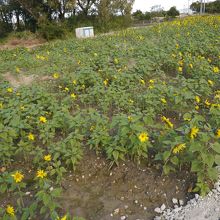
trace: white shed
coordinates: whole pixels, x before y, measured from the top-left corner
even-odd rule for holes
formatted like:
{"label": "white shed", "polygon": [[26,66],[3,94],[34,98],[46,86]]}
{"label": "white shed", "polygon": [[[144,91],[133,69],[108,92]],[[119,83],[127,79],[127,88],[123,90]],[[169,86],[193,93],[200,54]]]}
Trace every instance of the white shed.
{"label": "white shed", "polygon": [[94,31],[93,27],[83,27],[81,28],[76,28],[75,30],[77,39],[78,38],[83,38],[94,37]]}

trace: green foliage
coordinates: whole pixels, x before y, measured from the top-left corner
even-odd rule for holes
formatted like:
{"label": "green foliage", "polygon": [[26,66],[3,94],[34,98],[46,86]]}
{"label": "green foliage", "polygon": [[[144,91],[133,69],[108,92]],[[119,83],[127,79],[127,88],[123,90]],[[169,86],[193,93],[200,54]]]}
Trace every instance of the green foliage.
{"label": "green foliage", "polygon": [[[220,115],[219,111],[220,101],[220,80],[219,41],[216,37],[219,33],[220,23],[219,16],[200,17],[198,16],[161,24],[152,28],[135,30],[131,29],[106,36],[101,36],[94,39],[87,39],[79,41],[75,39],[54,42],[32,50],[22,48],[14,50],[4,50],[0,55],[0,72],[5,73],[9,72],[19,78],[28,75],[36,75],[36,81],[30,86],[23,86],[12,88],[8,82],[1,81],[0,86],[0,162],[8,169],[0,174],[1,191],[12,198],[18,219],[24,214],[23,220],[28,216],[32,218],[46,212],[48,219],[56,219],[60,210],[58,202],[60,187],[68,170],[74,170],[79,163],[84,151],[89,149],[106,156],[111,166],[116,165],[130,158],[138,163],[154,160],[163,170],[167,175],[171,172],[179,172],[186,169],[197,176],[197,183],[194,190],[205,194],[217,178],[216,166],[220,164],[219,140],[220,136]],[[24,166],[21,170],[25,176],[21,183],[16,185],[9,171],[19,160],[32,166],[32,177],[28,176]],[[22,204],[23,193],[32,186],[37,187],[32,196],[35,200]],[[0,211],[3,218],[7,219],[8,215],[4,209]],[[37,171],[42,171],[42,177],[37,177]]]}
{"label": "green foliage", "polygon": [[60,24],[52,23],[43,23],[41,24],[40,24],[38,32],[39,32],[40,36],[49,41],[50,40],[57,39],[61,39],[65,37],[66,33],[65,28],[61,25],[63,24],[58,25]]}
{"label": "green foliage", "polygon": [[167,11],[167,15],[171,17],[175,17],[180,15],[179,11],[175,8],[177,7],[172,7]]}

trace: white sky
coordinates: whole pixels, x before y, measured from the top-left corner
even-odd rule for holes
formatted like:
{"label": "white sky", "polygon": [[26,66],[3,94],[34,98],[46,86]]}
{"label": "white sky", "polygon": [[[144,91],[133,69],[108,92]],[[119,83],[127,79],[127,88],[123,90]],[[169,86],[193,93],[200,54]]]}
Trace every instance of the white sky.
{"label": "white sky", "polygon": [[135,0],[134,6],[133,7],[133,11],[140,10],[143,12],[148,11],[150,11],[151,7],[155,5],[161,5],[166,10],[173,6],[176,6],[178,10],[183,9],[188,7],[188,3],[189,1],[189,5],[196,0]]}

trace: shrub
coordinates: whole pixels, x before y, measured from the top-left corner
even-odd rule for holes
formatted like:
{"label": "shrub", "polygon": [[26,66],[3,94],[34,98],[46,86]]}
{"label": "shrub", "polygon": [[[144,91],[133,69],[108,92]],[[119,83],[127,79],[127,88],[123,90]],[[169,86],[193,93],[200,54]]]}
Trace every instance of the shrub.
{"label": "shrub", "polygon": [[40,36],[47,40],[60,39],[64,38],[66,34],[65,26],[64,28],[62,25],[54,23],[47,23],[45,24],[40,24],[39,27],[38,34],[39,32]]}

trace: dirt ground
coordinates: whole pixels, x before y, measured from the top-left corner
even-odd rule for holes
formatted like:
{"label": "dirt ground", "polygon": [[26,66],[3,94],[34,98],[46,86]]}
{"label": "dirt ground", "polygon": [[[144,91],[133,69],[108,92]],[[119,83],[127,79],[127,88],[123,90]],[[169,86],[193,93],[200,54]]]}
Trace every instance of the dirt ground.
{"label": "dirt ground", "polygon": [[11,39],[6,42],[7,43],[1,44],[0,45],[0,50],[10,49],[14,49],[19,47],[23,47],[27,48],[32,49],[39,46],[43,45],[47,42],[45,40],[41,39],[33,38],[35,39],[30,38],[32,39]]}
{"label": "dirt ground", "polygon": [[25,75],[20,73],[17,75],[12,74],[9,72],[3,75],[3,79],[9,82],[13,88],[17,88],[23,85],[24,86],[28,86],[33,84],[33,82],[41,81],[52,80],[53,80],[53,77],[49,76],[45,76],[31,75]]}
{"label": "dirt ground", "polygon": [[70,173],[64,183],[64,192],[60,201],[64,209],[74,215],[83,217],[87,220],[120,220],[122,216],[126,216],[126,220],[145,220],[152,219],[155,215],[154,209],[161,206],[164,203],[167,207],[172,205],[172,198],[182,199],[184,201],[188,200],[192,195],[187,190],[192,187],[192,184],[195,179],[186,172],[182,172],[178,175],[163,176],[160,171],[153,167],[147,167],[146,164],[139,167],[131,161],[127,161],[126,163],[122,163],[117,168],[116,166],[109,170],[109,161],[106,161],[103,156],[97,157],[93,152],[87,152],[78,167],[77,171],[74,173]]}

